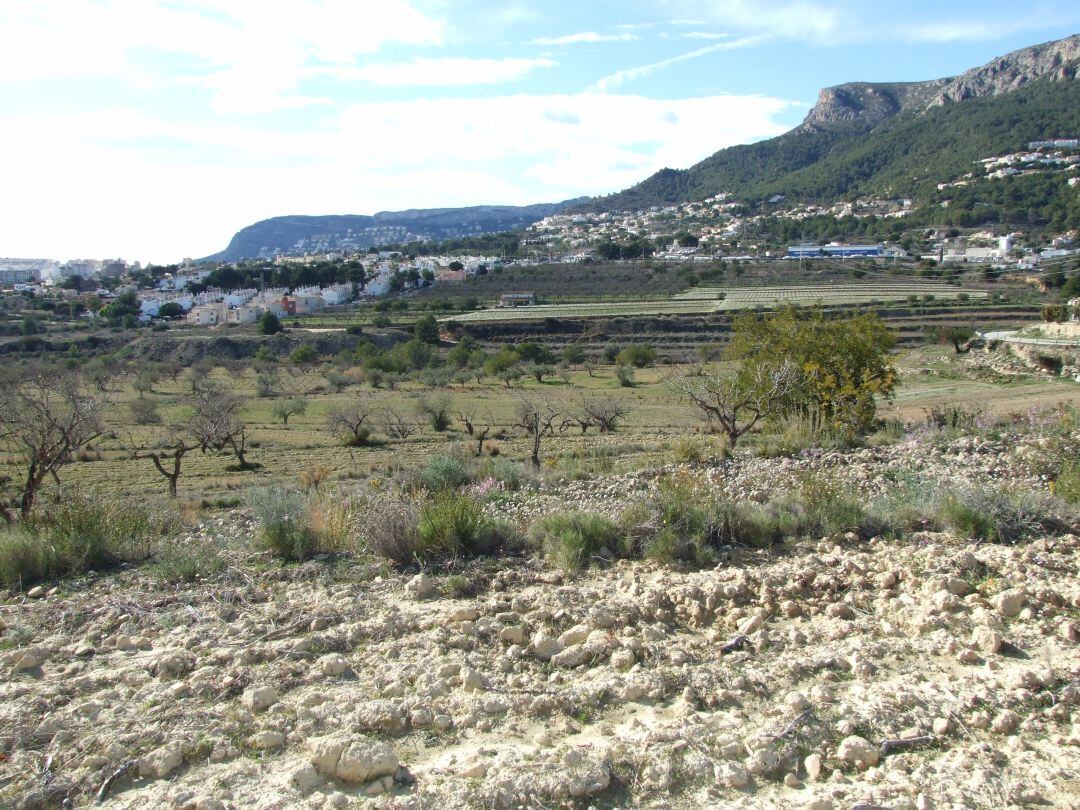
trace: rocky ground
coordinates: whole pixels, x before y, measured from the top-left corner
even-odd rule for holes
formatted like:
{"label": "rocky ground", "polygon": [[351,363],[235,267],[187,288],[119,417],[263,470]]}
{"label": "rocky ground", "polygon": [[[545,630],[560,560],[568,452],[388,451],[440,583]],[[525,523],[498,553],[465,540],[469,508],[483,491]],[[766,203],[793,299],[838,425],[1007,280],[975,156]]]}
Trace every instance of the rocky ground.
{"label": "rocky ground", "polygon": [[[438,576],[399,572],[355,559],[320,560],[285,569],[250,559],[203,585],[170,586],[139,569],[67,582],[55,590],[0,602],[0,806],[100,805],[112,808],[259,808],[367,806],[385,808],[618,806],[827,808],[1080,807],[1080,579],[1080,537],[1061,533],[1016,546],[980,545],[950,535],[922,532],[900,542],[827,537],[770,550],[730,549],[716,569],[692,571],[627,560],[571,578],[529,557],[477,564],[463,573],[477,585],[475,596],[447,598]],[[755,500],[803,469],[835,471],[869,499],[908,467],[940,476],[1039,482],[1004,460],[1007,442],[965,439],[935,449],[924,443],[782,460],[742,459],[687,471],[717,487]],[[510,497],[496,507],[525,518],[556,504],[616,511],[633,492],[650,488],[650,475],[562,486],[558,494]],[[239,513],[190,536],[190,543],[253,531],[249,518]]]}

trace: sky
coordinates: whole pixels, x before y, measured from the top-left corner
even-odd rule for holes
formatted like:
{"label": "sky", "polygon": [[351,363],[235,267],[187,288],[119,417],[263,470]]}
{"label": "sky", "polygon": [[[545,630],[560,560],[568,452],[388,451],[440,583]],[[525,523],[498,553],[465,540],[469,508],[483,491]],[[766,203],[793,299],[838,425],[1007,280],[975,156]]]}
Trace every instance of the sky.
{"label": "sky", "polygon": [[548,202],[618,191],[664,167],[685,168],[726,146],[773,137],[799,123],[823,87],[850,81],[922,80],[957,74],[1012,50],[1080,32],[1080,3],[983,0],[513,0],[501,3],[472,0],[0,0],[0,256],[62,259],[115,257],[162,263],[218,252],[236,230],[263,218],[289,214],[365,214],[410,208]]}

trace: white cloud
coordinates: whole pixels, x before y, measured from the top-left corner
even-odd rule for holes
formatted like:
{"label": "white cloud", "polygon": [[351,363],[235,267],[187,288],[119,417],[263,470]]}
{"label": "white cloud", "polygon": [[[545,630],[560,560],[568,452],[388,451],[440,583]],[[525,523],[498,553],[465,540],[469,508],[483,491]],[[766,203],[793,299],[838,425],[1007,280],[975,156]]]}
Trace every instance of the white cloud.
{"label": "white cloud", "polygon": [[359,57],[376,53],[389,44],[438,45],[445,40],[446,22],[422,14],[407,0],[381,0],[377,3],[348,0],[290,0],[286,2],[265,2],[261,0],[36,0],[32,3],[8,4],[0,11],[0,83],[67,77],[118,77],[132,82],[154,79],[155,63],[163,54],[188,57],[199,67],[189,74],[216,93],[213,102],[216,112],[261,112],[321,102],[296,92],[311,65],[353,66]]}
{"label": "white cloud", "polygon": [[702,31],[694,31],[692,32],[684,32],[679,34],[680,38],[687,39],[710,40],[721,40],[730,38],[732,35],[729,33]]}
{"label": "white cloud", "polygon": [[589,43],[625,42],[639,40],[639,36],[631,33],[613,34],[603,34],[592,31],[585,31],[552,38],[543,37],[534,39],[531,44],[546,46],[556,46]]}
{"label": "white cloud", "polygon": [[573,95],[511,95],[472,99],[450,98],[353,104],[303,131],[275,131],[227,122],[164,121],[127,108],[83,114],[0,116],[6,149],[0,160],[0,173],[14,193],[0,195],[0,221],[6,222],[4,252],[12,253],[61,257],[114,255],[165,261],[219,251],[234,231],[261,218],[292,213],[360,213],[408,208],[489,203],[523,204],[615,191],[641,180],[659,168],[688,166],[724,146],[778,134],[786,128],[775,119],[792,105],[776,98],[731,96],[667,100],[628,95],[581,94]]}
{"label": "white cloud", "polygon": [[628,82],[648,77],[671,66],[696,59],[715,52],[740,49],[759,44],[767,39],[767,35],[759,35],[710,45],[693,51],[645,65],[618,71],[602,78],[595,84],[593,89],[602,92],[608,92]]}
{"label": "white cloud", "polygon": [[547,58],[419,58],[407,62],[387,63],[375,63],[358,68],[332,71],[333,75],[345,80],[356,80],[389,87],[429,87],[501,84],[520,79],[537,70],[556,67],[559,63]]}
{"label": "white cloud", "polygon": [[742,31],[756,31],[792,39],[817,39],[849,35],[856,24],[854,11],[838,9],[836,2],[816,2],[812,0],[661,0],[661,6],[689,13],[700,18]]}

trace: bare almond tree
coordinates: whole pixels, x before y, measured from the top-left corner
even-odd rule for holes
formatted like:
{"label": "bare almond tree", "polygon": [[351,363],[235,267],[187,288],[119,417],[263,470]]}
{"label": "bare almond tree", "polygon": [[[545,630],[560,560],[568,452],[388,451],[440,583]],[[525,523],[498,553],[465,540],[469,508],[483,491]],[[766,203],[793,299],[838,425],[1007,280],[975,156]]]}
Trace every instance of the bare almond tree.
{"label": "bare almond tree", "polygon": [[20,470],[19,513],[24,518],[30,515],[37,495],[46,478],[51,477],[59,486],[61,469],[72,461],[76,453],[100,435],[102,430],[101,415],[105,400],[88,392],[81,376],[76,373],[40,368],[27,372],[23,370],[6,374],[0,381],[0,443]]}
{"label": "bare almond tree", "polygon": [[381,423],[386,434],[392,438],[403,439],[409,438],[418,428],[415,422],[411,420],[400,412],[390,409],[384,409],[381,414]]}
{"label": "bare almond tree", "polygon": [[585,416],[590,419],[592,424],[597,425],[601,433],[616,432],[619,421],[629,413],[630,409],[625,400],[615,397],[582,399],[582,411]]}
{"label": "bare almond tree", "polygon": [[691,403],[700,409],[708,420],[718,422],[732,449],[741,437],[756,427],[760,422],[778,411],[793,392],[798,381],[797,369],[789,360],[778,364],[744,364],[738,371],[725,373],[715,367],[702,369],[699,374],[676,376],[671,383],[675,389],[689,397]]}
{"label": "bare almond tree", "polygon": [[242,397],[216,383],[205,380],[195,386],[191,399],[193,414],[187,427],[189,433],[197,440],[202,451],[215,450],[219,451],[229,447],[233,452],[241,469],[250,469],[254,466],[246,460],[247,444],[246,425],[240,415],[244,402]]}
{"label": "bare almond tree", "polygon": [[550,436],[563,432],[571,420],[565,417],[562,412],[542,400],[530,400],[523,397],[518,404],[516,425],[524,430],[532,439],[533,443],[530,459],[534,467],[539,467],[540,463],[539,455],[542,441],[545,437]]}
{"label": "bare almond tree", "polygon": [[178,495],[178,482],[181,475],[183,458],[188,452],[202,448],[200,442],[181,428],[176,428],[149,449],[143,450],[133,445],[133,455],[134,459],[150,458],[160,474],[167,479],[169,496],[175,499]]}
{"label": "bare almond tree", "polygon": [[348,406],[330,413],[327,418],[327,429],[335,436],[345,442],[346,446],[357,447],[366,444],[370,434],[367,425],[373,414],[369,398],[361,393]]}

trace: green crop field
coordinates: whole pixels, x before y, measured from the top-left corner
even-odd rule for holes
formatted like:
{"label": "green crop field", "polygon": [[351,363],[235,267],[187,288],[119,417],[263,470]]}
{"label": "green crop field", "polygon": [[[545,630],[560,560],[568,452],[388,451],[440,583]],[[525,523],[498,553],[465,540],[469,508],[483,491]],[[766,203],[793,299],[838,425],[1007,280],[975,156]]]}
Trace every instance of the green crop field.
{"label": "green crop field", "polygon": [[913,297],[920,300],[979,300],[988,298],[987,292],[930,283],[889,283],[831,284],[820,286],[732,287],[697,287],[670,298],[648,301],[602,302],[571,304],[545,304],[508,308],[496,308],[448,316],[442,320],[462,323],[531,320],[547,318],[584,318],[626,315],[698,315],[758,308],[768,309],[789,303],[804,306],[844,306],[907,301]]}

